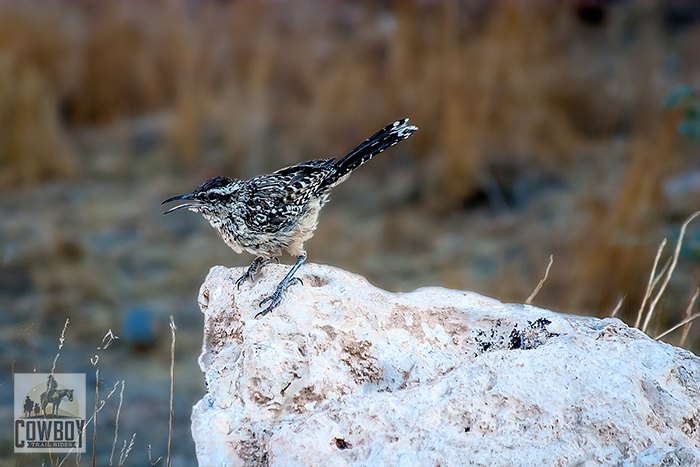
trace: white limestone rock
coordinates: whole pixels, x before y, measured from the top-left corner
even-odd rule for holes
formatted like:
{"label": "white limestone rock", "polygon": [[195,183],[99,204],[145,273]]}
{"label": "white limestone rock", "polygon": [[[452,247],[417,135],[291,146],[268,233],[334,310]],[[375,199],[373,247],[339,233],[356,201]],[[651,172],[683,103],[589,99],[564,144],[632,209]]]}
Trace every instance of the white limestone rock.
{"label": "white limestone rock", "polygon": [[289,267],[269,264],[255,283],[247,282],[238,291],[234,282],[245,270],[213,267],[201,288],[199,302],[205,316],[203,349],[199,360],[209,391],[193,408],[192,429],[200,466],[399,466],[700,466],[700,359],[689,352],[654,340],[616,320],[566,315],[520,304],[505,304],[473,293],[437,288],[423,288],[410,293],[391,293],[375,288],[363,278],[332,267],[306,263],[299,272],[304,283],[288,289],[279,307],[265,317],[254,319],[259,301],[271,292]]}

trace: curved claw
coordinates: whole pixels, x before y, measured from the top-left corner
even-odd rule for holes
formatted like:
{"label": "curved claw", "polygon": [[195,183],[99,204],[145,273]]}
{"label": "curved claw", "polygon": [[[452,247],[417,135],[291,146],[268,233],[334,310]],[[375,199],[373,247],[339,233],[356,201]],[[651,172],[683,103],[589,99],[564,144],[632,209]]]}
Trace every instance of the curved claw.
{"label": "curved claw", "polygon": [[284,282],[280,283],[274,293],[260,301],[258,306],[261,307],[267,302],[271,302],[269,306],[265,309],[257,313],[253,318],[257,318],[265,315],[271,311],[278,305],[281,300],[282,293],[290,286],[298,283],[303,285],[303,281],[297,277],[293,277],[285,283]]}
{"label": "curved claw", "polygon": [[267,314],[275,308],[279,302],[281,297],[277,297],[276,301],[273,296],[277,294],[274,294],[268,297],[267,297],[260,302],[259,306],[263,306],[261,305],[269,300],[273,301],[272,302],[267,308],[257,313],[254,317],[256,319]]}
{"label": "curved claw", "polygon": [[301,278],[295,277],[293,277],[289,282],[287,285],[287,287],[298,283],[302,285],[303,287],[303,282]]}
{"label": "curved claw", "polygon": [[298,283],[304,284],[298,277],[294,277],[295,272],[296,272],[306,259],[306,254],[302,253],[297,259],[296,263],[278,285],[273,294],[263,299],[258,305],[261,306],[268,301],[271,302],[267,308],[254,316],[256,317],[263,316],[275,308],[279,304],[283,292],[291,285]]}
{"label": "curved claw", "polygon": [[251,276],[247,272],[237,279],[235,283],[237,287],[237,290],[240,290],[240,286]]}
{"label": "curved claw", "polygon": [[255,276],[264,266],[273,261],[279,263],[279,258],[275,257],[270,258],[256,257],[244,274],[236,280],[236,285],[238,290],[240,290],[240,286],[248,279],[254,280]]}
{"label": "curved claw", "polygon": [[258,318],[267,314],[270,310],[269,307],[268,309],[261,311],[256,314],[255,313],[254,319],[258,319]]}

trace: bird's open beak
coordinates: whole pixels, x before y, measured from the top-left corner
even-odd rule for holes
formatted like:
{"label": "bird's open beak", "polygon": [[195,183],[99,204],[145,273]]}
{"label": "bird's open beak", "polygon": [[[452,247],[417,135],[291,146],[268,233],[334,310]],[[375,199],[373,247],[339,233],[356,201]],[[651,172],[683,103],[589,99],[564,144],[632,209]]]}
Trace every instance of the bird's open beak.
{"label": "bird's open beak", "polygon": [[[183,208],[187,208],[200,206],[200,203],[195,201],[192,202],[181,204],[174,207],[165,212],[164,211],[164,215],[175,211]],[[190,201],[194,199],[192,193],[188,194],[177,196],[167,199],[160,204],[162,205],[171,201],[182,200],[186,200]]]}

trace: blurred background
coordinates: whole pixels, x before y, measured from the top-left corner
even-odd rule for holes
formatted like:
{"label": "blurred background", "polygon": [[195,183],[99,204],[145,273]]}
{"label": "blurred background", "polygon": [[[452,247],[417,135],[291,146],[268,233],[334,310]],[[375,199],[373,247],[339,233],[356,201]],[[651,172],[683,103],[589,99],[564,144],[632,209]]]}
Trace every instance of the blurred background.
{"label": "blurred background", "polygon": [[[660,242],[668,238],[657,272],[672,255],[682,222],[700,207],[700,4],[693,0],[446,1],[314,2],[190,1],[1,1],[0,6],[0,398],[0,462],[37,465],[56,461],[37,455],[17,460],[12,452],[12,373],[50,372],[66,320],[65,341],[57,362],[56,372],[86,372],[91,387],[99,368],[100,398],[106,398],[117,381],[126,381],[116,452],[136,433],[126,465],[146,465],[150,444],[153,459],[167,455],[171,313],[177,324],[173,466],[194,465],[194,448],[189,431],[190,409],[206,390],[196,362],[201,343],[202,318],[195,297],[211,265],[247,266],[253,257],[232,253],[200,215],[184,212],[163,217],[162,199],[187,192],[214,174],[246,179],[309,159],[340,157],[381,127],[405,116],[421,129],[414,136],[361,168],[335,192],[321,214],[318,232],[307,244],[309,261],[333,265],[365,276],[375,285],[396,292],[434,285],[473,291],[509,302],[524,302],[543,277],[551,254],[553,267],[532,304],[564,313],[617,317],[634,326]],[[688,306],[700,282],[700,219],[688,226],[675,271],[647,331],[653,338],[700,309]],[[119,393],[117,389],[98,416],[98,464],[109,465]],[[664,341],[699,352],[700,322],[665,336]],[[101,340],[110,329],[120,338],[105,349]]]}

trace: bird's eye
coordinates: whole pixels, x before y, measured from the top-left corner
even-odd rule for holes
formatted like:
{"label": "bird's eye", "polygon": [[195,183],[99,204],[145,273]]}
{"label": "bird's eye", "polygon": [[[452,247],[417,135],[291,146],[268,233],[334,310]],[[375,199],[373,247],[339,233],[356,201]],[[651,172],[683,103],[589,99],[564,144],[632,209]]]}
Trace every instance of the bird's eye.
{"label": "bird's eye", "polygon": [[220,199],[220,195],[218,193],[214,192],[211,192],[207,194],[207,199],[210,201],[216,201]]}

